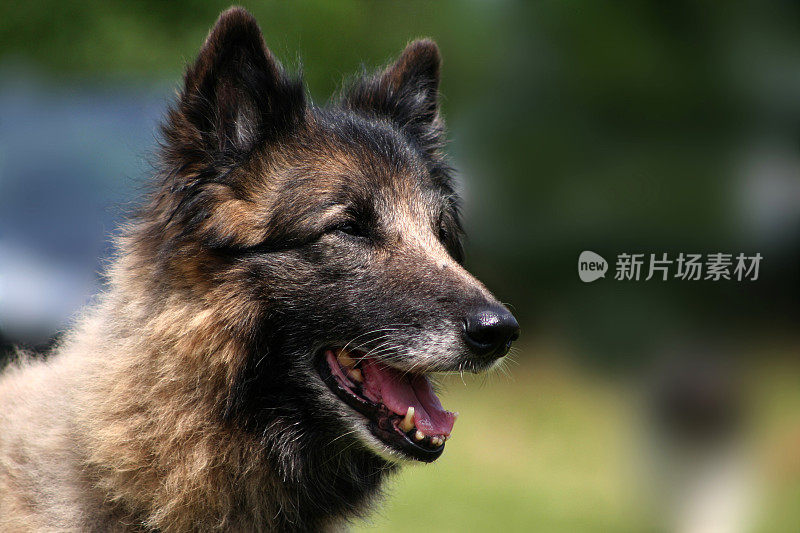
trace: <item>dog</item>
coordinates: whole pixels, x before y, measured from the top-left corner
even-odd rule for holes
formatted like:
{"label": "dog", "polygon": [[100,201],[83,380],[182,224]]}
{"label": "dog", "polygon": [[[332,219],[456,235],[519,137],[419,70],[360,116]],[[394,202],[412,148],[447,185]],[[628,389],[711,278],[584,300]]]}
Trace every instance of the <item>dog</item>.
{"label": "dog", "polygon": [[107,287],[44,360],[24,355],[3,371],[0,386],[0,531],[315,531],[337,529],[369,511],[385,479],[405,461],[433,461],[441,455],[457,416],[441,406],[428,374],[454,371],[481,372],[499,363],[520,330],[514,316],[462,266],[462,232],[452,170],[443,155],[444,124],[439,112],[440,53],[434,41],[414,40],[386,69],[356,78],[325,108],[309,103],[301,79],[287,73],[266,46],[256,20],[242,8],[232,8],[221,15],[205,41],[162,125],[163,140],[152,189],[117,237],[118,250],[107,271]]}

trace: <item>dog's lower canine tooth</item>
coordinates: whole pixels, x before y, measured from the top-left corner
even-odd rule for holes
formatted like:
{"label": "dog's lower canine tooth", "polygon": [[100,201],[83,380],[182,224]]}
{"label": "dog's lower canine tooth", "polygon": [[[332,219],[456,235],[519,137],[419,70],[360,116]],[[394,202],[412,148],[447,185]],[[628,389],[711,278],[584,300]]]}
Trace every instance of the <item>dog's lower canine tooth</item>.
{"label": "dog's lower canine tooth", "polygon": [[415,410],[413,406],[409,406],[405,415],[403,419],[399,425],[403,432],[407,432],[411,430],[414,426],[414,422],[413,418]]}
{"label": "dog's lower canine tooth", "polygon": [[354,382],[358,383],[362,383],[363,381],[363,376],[361,370],[360,370],[356,368],[353,368],[348,371],[348,375]]}
{"label": "dog's lower canine tooth", "polygon": [[422,441],[425,437],[425,436],[421,431],[417,430],[415,433],[414,437],[416,441]]}
{"label": "dog's lower canine tooth", "polygon": [[340,363],[343,367],[351,368],[355,367],[355,361],[350,355],[348,351],[344,349],[340,349],[337,354],[337,358]]}

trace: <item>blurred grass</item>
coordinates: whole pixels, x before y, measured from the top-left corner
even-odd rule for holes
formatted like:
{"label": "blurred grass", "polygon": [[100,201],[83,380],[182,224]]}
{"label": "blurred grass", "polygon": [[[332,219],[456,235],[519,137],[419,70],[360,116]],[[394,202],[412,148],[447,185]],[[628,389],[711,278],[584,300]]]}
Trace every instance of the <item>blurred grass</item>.
{"label": "blurred grass", "polygon": [[800,527],[800,369],[796,363],[796,349],[790,361],[781,360],[769,362],[760,369],[758,377],[754,381],[754,398],[755,426],[753,430],[759,441],[759,463],[762,467],[763,492],[761,510],[756,531],[762,533],[797,531]]}
{"label": "blurred grass", "polygon": [[626,474],[632,412],[621,389],[607,386],[596,380],[564,369],[540,365],[528,365],[522,368],[512,366],[509,378],[501,373],[487,378],[465,376],[466,387],[458,376],[448,379],[443,400],[445,407],[461,412],[452,437],[443,456],[434,465],[406,467],[390,485],[388,498],[378,514],[357,527],[356,531],[398,531],[421,530],[444,531],[525,531],[534,526],[542,531],[643,531],[643,519],[636,504],[627,494],[630,481]]}
{"label": "blurred grass", "polygon": [[[464,376],[466,386],[457,375],[445,381],[444,406],[461,413],[444,455],[432,465],[408,465],[387,485],[387,497],[376,513],[353,527],[355,532],[456,531],[632,532],[661,531],[646,496],[650,494],[642,468],[638,417],[640,404],[635,389],[618,380],[603,378],[574,366],[541,358],[510,368],[509,377],[501,373],[487,377]],[[796,531],[800,516],[800,370],[793,366],[762,368],[753,388],[752,433],[756,438],[758,467],[763,474],[755,531],[763,533]]]}

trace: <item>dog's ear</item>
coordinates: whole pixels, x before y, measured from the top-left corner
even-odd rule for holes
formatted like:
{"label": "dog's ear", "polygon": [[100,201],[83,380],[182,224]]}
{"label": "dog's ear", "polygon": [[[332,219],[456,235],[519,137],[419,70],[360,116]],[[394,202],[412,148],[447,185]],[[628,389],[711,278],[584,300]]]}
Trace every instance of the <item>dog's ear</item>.
{"label": "dog's ear", "polygon": [[170,145],[193,150],[198,149],[215,159],[246,154],[261,143],[277,138],[299,124],[303,119],[306,106],[304,89],[301,81],[287,76],[279,63],[265,45],[259,26],[253,16],[242,8],[231,8],[221,14],[208,36],[195,62],[187,70],[177,108],[171,111],[165,130],[167,141]]}
{"label": "dog's ear", "polygon": [[344,93],[344,106],[351,110],[388,117],[401,127],[413,135],[428,137],[438,137],[442,129],[441,119],[439,115],[439,102],[438,93],[440,78],[441,57],[436,43],[428,39],[421,39],[409,43],[397,61],[376,75],[362,77]]}

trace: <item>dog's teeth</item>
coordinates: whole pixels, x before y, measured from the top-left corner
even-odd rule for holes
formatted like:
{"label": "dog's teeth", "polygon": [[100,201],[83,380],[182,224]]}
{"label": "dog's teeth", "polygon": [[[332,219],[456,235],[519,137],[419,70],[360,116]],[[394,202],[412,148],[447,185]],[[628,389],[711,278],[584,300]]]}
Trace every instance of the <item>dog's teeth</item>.
{"label": "dog's teeth", "polygon": [[422,441],[425,437],[425,435],[419,430],[418,429],[415,433],[414,437],[416,441]]}
{"label": "dog's teeth", "polygon": [[414,420],[413,418],[415,410],[413,406],[409,406],[405,415],[403,419],[399,425],[403,432],[409,432],[414,426]]}
{"label": "dog's teeth", "polygon": [[439,446],[443,443],[442,439],[440,437],[436,436],[437,437],[432,437],[431,441],[433,445],[438,447]]}
{"label": "dog's teeth", "polygon": [[355,367],[355,362],[353,358],[352,358],[347,350],[342,349],[337,352],[337,359],[341,365],[347,368],[351,368]]}
{"label": "dog's teeth", "polygon": [[351,368],[348,372],[348,377],[356,383],[362,383],[363,381],[363,376],[361,370],[360,370],[356,368]]}

